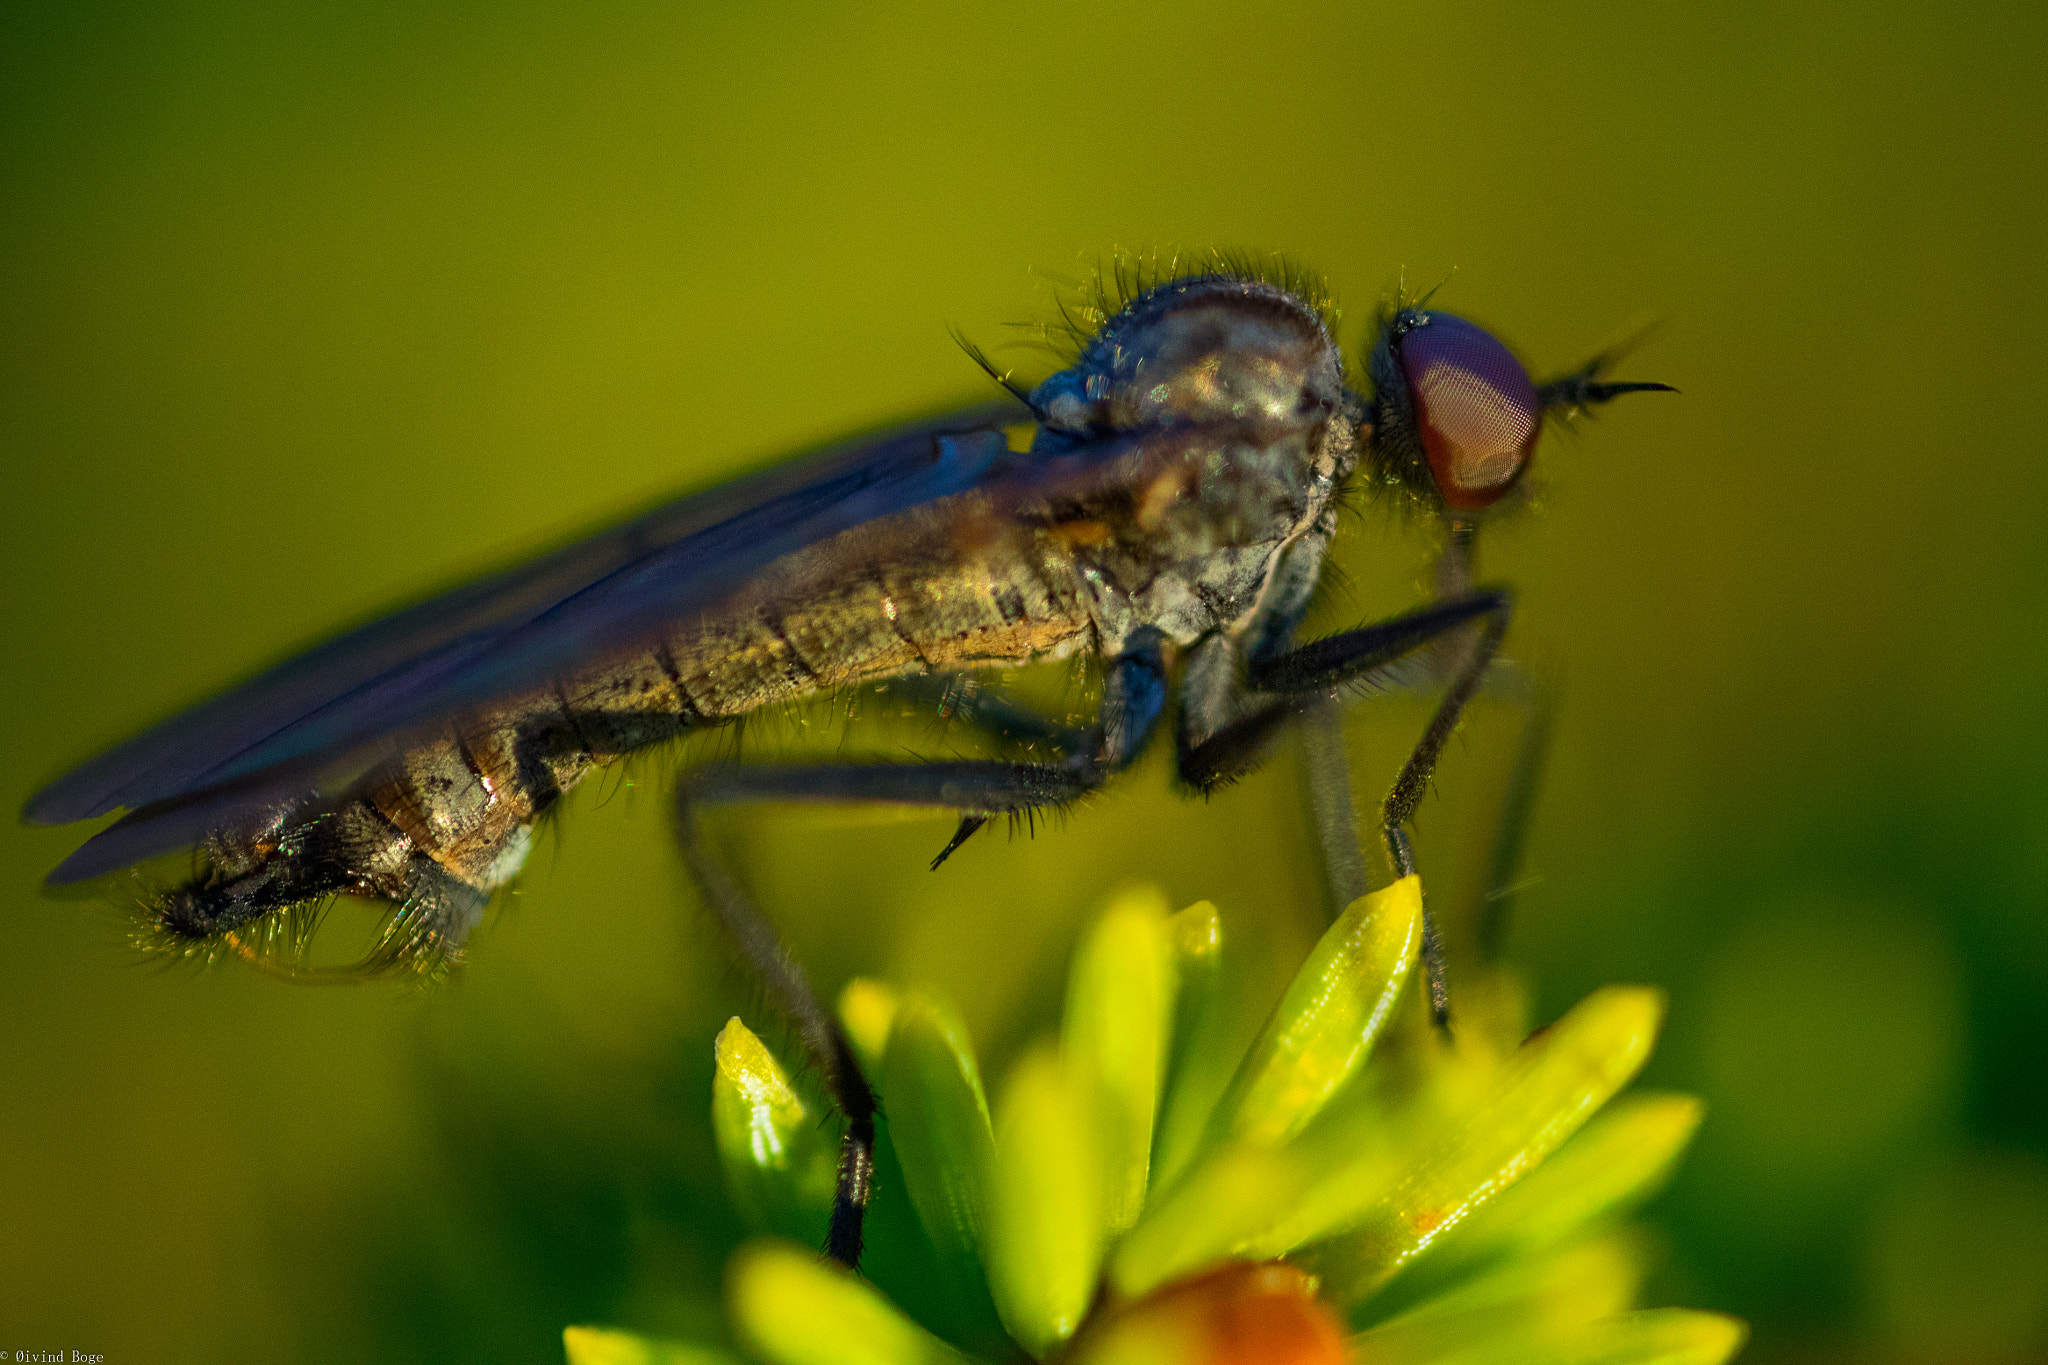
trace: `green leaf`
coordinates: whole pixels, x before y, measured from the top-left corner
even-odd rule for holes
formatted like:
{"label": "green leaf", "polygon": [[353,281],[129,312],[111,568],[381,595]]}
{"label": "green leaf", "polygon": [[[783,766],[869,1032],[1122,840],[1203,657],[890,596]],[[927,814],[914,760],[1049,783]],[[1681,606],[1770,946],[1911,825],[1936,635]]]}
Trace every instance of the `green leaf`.
{"label": "green leaf", "polygon": [[1021,1059],[1007,1081],[996,1109],[995,1158],[988,1235],[985,1247],[991,1293],[1006,1331],[1033,1356],[1042,1357],[1072,1335],[1085,1315],[1095,1292],[1104,1228],[1097,1130],[1084,1089],[1073,1082],[1056,1050],[1041,1045]]}
{"label": "green leaf", "polygon": [[[1249,1253],[1271,1257],[1341,1232],[1334,1244],[1317,1249],[1312,1259],[1325,1278],[1325,1292],[1340,1301],[1362,1298],[1449,1230],[1544,1160],[1638,1072],[1650,1054],[1665,1009],[1662,992],[1640,987],[1606,987],[1591,994],[1555,1025],[1534,1037],[1498,1070],[1483,1099],[1459,1117],[1416,1123],[1374,1152],[1369,1146],[1375,1135],[1346,1124],[1330,1125],[1303,1147],[1330,1176],[1317,1182],[1295,1210],[1249,1244]],[[1365,1156],[1346,1158],[1366,1146]]]}
{"label": "green leaf", "polygon": [[[1721,1365],[1735,1356],[1747,1339],[1748,1327],[1742,1320],[1727,1315],[1680,1309],[1641,1310],[1587,1326],[1567,1348],[1572,1354],[1561,1352],[1550,1358],[1564,1365]],[[1523,1357],[1531,1365],[1548,1365],[1541,1358]]]}
{"label": "green leaf", "polygon": [[1302,1131],[1361,1065],[1389,1018],[1413,960],[1420,937],[1421,895],[1419,878],[1410,876],[1352,903],[1323,936],[1297,974],[1212,1115],[1208,1127],[1210,1142],[1278,1143]]}
{"label": "green leaf", "polygon": [[836,1176],[836,1156],[827,1134],[790,1084],[786,1073],[759,1038],[734,1016],[716,1038],[712,1112],[714,1134],[730,1193],[738,1210],[757,1228],[815,1244],[821,1243],[828,1223]]}
{"label": "green leaf", "polygon": [[920,1222],[941,1256],[968,1263],[979,1272],[989,1201],[988,1183],[993,1169],[994,1145],[990,1118],[976,1061],[963,1024],[951,1009],[926,996],[912,992],[897,1007],[879,1080],[887,1105],[887,1121]]}
{"label": "green leaf", "polygon": [[1061,1051],[1070,1079],[1088,1093],[1088,1108],[1098,1127],[1104,1222],[1109,1233],[1121,1231],[1136,1221],[1146,1197],[1154,1128],[1170,1039],[1175,991],[1166,899],[1156,888],[1144,887],[1120,893],[1083,940],[1070,965]]}
{"label": "green leaf", "polygon": [[1534,1320],[1474,1339],[1463,1331],[1434,1337],[1409,1330],[1374,1331],[1355,1339],[1353,1357],[1377,1365],[1721,1365],[1735,1354],[1746,1339],[1747,1328],[1739,1319],[1675,1308],[1621,1314],[1591,1322],[1561,1323]]}
{"label": "green leaf", "polygon": [[733,1357],[719,1350],[687,1343],[646,1338],[611,1329],[572,1325],[564,1330],[563,1337],[568,1365],[738,1365]]}
{"label": "green leaf", "polygon": [[773,1365],[959,1365],[967,1358],[909,1319],[866,1282],[808,1250],[783,1242],[763,1241],[742,1248],[728,1265],[728,1300],[735,1327],[751,1350]]}
{"label": "green leaf", "polygon": [[1170,917],[1165,928],[1176,982],[1175,1011],[1163,1107],[1156,1131],[1150,1190],[1154,1194],[1175,1184],[1198,1151],[1209,1117],[1235,1071],[1229,1013],[1225,1006],[1221,918],[1212,902],[1198,902]]}

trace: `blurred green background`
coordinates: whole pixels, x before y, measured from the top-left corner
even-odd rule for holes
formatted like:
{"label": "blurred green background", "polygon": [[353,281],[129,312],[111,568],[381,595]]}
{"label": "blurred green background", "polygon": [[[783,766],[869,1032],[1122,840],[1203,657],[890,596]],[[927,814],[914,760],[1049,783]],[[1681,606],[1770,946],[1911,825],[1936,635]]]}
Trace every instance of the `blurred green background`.
{"label": "blurred green background", "polygon": [[[1562,683],[1566,700],[1512,944],[1547,1018],[1602,980],[1667,983],[1673,1016],[1650,1080],[1709,1097],[1702,1141],[1654,1215],[1669,1244],[1658,1296],[1751,1317],[1754,1360],[2023,1361],[2048,1350],[2048,677],[2044,299],[2044,11],[1796,2],[1724,5],[1038,5],[1012,8],[639,5],[11,6],[0,23],[0,449],[6,472],[3,758],[9,802],[112,740],[347,620],[607,515],[819,438],[978,392],[948,325],[993,345],[1114,247],[1283,250],[1329,277],[1352,345],[1399,278],[1494,326],[1540,368],[1564,368],[1646,319],[1663,323],[1627,373],[1677,383],[1683,398],[1634,400],[1544,450],[1542,506],[1487,541],[1486,568],[1522,593],[1511,652]],[[706,1136],[711,1034],[737,1008],[762,1027],[666,848],[656,766],[581,790],[449,989],[291,989],[244,970],[158,972],[136,962],[119,908],[37,891],[81,831],[10,828],[0,840],[0,1347],[104,1350],[109,1360],[558,1360],[561,1324],[593,1319],[682,1332],[708,1321],[718,1258],[733,1236]],[[1074,926],[1128,878],[1219,902],[1273,992],[1321,917],[1289,760],[1205,804],[1171,796],[1157,762],[1037,839],[980,838],[936,876],[922,869],[947,827],[756,816],[726,822],[760,891],[828,988],[862,972],[943,984],[998,1059],[1051,1018]],[[1447,881],[1468,864],[1509,729],[1480,714],[1441,768],[1421,847]],[[1421,592],[1428,537],[1369,512],[1340,556],[1354,583],[1325,625],[1397,608]],[[1353,717],[1363,797],[1380,790],[1425,712],[1396,700]]]}

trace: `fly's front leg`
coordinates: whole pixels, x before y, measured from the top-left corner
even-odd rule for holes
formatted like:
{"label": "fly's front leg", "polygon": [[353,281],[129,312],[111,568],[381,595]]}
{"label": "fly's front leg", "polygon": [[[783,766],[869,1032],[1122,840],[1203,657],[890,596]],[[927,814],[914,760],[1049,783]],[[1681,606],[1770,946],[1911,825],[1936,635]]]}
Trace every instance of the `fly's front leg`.
{"label": "fly's front leg", "polygon": [[[1488,696],[1507,702],[1520,713],[1520,731],[1478,888],[1474,917],[1477,946],[1483,961],[1497,956],[1513,898],[1518,893],[1522,848],[1547,755],[1556,697],[1510,661],[1495,658],[1481,684]],[[1453,519],[1434,574],[1437,597],[1445,599],[1469,593],[1473,587],[1478,526],[1469,520]],[[1473,641],[1453,639],[1430,652],[1430,675],[1439,686],[1454,673]],[[1598,359],[1581,377],[1588,377],[1607,361]],[[1606,401],[1588,393],[1583,401]],[[1625,386],[1624,391],[1659,386]]]}
{"label": "fly's front leg", "polygon": [[[1300,713],[1308,701],[1381,670],[1476,623],[1477,636],[1461,650],[1439,706],[1381,806],[1382,834],[1397,878],[1416,872],[1412,847],[1406,828],[1464,707],[1479,686],[1506,630],[1513,605],[1504,588],[1471,590],[1391,619],[1248,662],[1242,687],[1249,693],[1235,718],[1191,716],[1181,733],[1180,766],[1183,779],[1207,789],[1241,770],[1276,728]],[[1441,936],[1433,918],[1425,910],[1423,952],[1432,1012],[1441,1024],[1449,1018]]]}
{"label": "fly's front leg", "polygon": [[1358,836],[1357,817],[1353,798],[1351,766],[1344,739],[1342,706],[1334,696],[1320,696],[1301,703],[1303,713],[1300,729],[1304,774],[1331,901],[1332,919],[1370,889],[1363,846]]}
{"label": "fly's front leg", "polygon": [[961,812],[960,826],[933,864],[934,868],[995,814],[1028,815],[1040,807],[1065,804],[1096,789],[1139,754],[1165,706],[1166,684],[1162,637],[1148,630],[1110,665],[1098,721],[1059,763],[971,761],[797,765],[722,765],[686,774],[677,794],[676,831],[689,869],[728,936],[765,986],[775,1007],[792,1023],[834,1102],[848,1118],[825,1253],[849,1266],[857,1265],[873,1175],[876,1098],[847,1037],[771,924],[702,839],[694,811],[700,803],[750,801],[874,802],[947,808]]}

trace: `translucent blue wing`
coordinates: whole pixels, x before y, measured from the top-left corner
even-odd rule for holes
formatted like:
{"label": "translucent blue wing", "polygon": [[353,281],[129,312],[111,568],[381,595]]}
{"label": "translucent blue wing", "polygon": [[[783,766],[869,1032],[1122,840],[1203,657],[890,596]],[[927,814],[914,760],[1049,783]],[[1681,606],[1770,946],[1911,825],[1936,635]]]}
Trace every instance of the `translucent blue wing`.
{"label": "translucent blue wing", "polygon": [[432,717],[536,684],[598,650],[707,604],[769,560],[865,520],[971,487],[1005,451],[999,425],[1029,418],[1018,405],[979,406],[833,446],[669,504],[536,559],[418,603],[294,657],[82,764],[32,797],[23,814],[34,823],[57,823],[177,801],[289,764],[300,787],[309,764],[332,761],[369,739],[402,731]]}

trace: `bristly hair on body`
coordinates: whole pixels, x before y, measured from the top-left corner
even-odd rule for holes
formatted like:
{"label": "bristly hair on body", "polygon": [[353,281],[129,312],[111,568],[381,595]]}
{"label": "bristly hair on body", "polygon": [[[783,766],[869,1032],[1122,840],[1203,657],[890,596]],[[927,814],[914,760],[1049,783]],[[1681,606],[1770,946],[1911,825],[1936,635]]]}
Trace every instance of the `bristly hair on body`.
{"label": "bristly hair on body", "polygon": [[[1083,277],[1042,276],[1052,284],[1054,318],[1009,325],[1025,335],[1011,344],[1050,352],[1061,367],[1072,365],[1131,304],[1163,284],[1217,278],[1283,289],[1307,305],[1331,338],[1342,346],[1342,311],[1324,277],[1286,254],[1212,248],[1191,251],[1157,246],[1144,252],[1115,247]],[[1369,508],[1391,516],[1400,527],[1444,531],[1441,501],[1414,451],[1394,457],[1368,439],[1363,457],[1335,493],[1336,514],[1362,521]],[[1449,279],[1425,289],[1410,289],[1404,275],[1382,296],[1369,324],[1345,356],[1350,383],[1377,406],[1379,384],[1370,367],[1375,350],[1402,309],[1424,309]],[[998,368],[984,349],[955,328],[954,340],[990,378],[1029,407],[1032,385],[1017,379],[1015,368]],[[1313,598],[1319,606],[1343,595],[1344,569],[1328,559]],[[1527,480],[1504,505],[1490,510],[1494,520],[1534,507],[1541,485]],[[1639,335],[1603,352],[1596,363],[1602,370],[1639,341]]]}
{"label": "bristly hair on body", "polygon": [[[393,904],[335,892],[279,908],[234,929],[201,938],[177,933],[165,921],[177,898],[191,887],[171,887],[139,874],[132,889],[132,943],[145,959],[169,967],[186,964],[201,968],[234,957],[269,976],[295,984],[312,985],[352,984],[375,978],[428,986],[446,979],[460,966],[461,957],[427,927],[428,909],[410,902]],[[377,921],[369,948],[352,962],[314,963],[313,946],[330,916],[344,899],[363,908]]]}
{"label": "bristly hair on body", "polygon": [[1213,248],[1190,252],[1168,247],[1139,252],[1118,248],[1097,262],[1091,274],[1082,278],[1046,276],[1054,287],[1055,319],[1012,325],[1029,335],[1031,342],[1050,350],[1064,365],[1073,363],[1111,320],[1152,289],[1177,280],[1222,279],[1261,284],[1287,291],[1307,305],[1333,339],[1337,336],[1342,314],[1322,277],[1283,254]]}
{"label": "bristly hair on body", "polygon": [[[133,872],[128,894],[132,912],[130,940],[146,959],[168,966],[190,963],[201,967],[234,957],[269,976],[296,984],[350,984],[377,978],[427,986],[446,980],[462,966],[465,954],[463,936],[449,936],[446,921],[454,906],[419,887],[400,901],[338,889],[287,903],[230,928],[198,936],[176,927],[193,903],[228,880],[220,862],[203,842],[193,850],[193,871],[182,884],[168,884],[144,868]],[[316,962],[313,948],[338,906],[345,902],[363,911],[368,943],[358,956],[342,961]],[[303,844],[332,812],[321,810],[283,827],[275,835],[280,845]],[[563,807],[559,802],[534,817],[530,838],[558,831]],[[484,907],[500,904],[516,884],[517,878],[492,889]]]}

